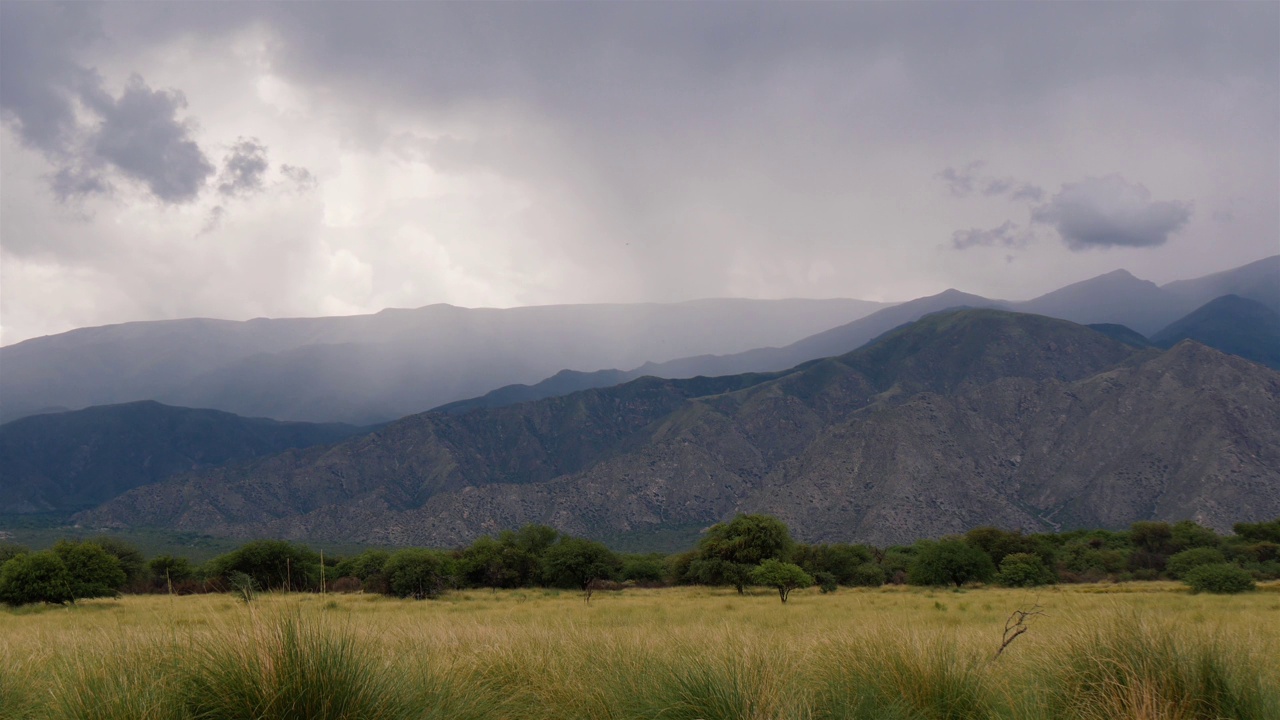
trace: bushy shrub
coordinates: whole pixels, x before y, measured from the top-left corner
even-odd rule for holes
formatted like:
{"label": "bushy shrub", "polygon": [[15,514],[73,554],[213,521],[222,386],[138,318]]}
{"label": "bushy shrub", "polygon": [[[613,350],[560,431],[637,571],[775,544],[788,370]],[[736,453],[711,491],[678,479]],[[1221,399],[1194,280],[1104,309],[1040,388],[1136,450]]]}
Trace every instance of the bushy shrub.
{"label": "bushy shrub", "polygon": [[1226,563],[1226,559],[1222,552],[1214,548],[1198,547],[1180,552],[1169,558],[1165,569],[1169,576],[1175,579],[1180,579],[1190,570],[1201,565]]}
{"label": "bushy shrub", "polygon": [[387,560],[384,570],[390,594],[400,597],[423,599],[434,597],[448,589],[453,583],[453,564],[451,559],[439,552],[423,549],[405,549],[395,553]]}
{"label": "bushy shrub", "polygon": [[1182,580],[1196,592],[1205,592],[1217,594],[1232,594],[1254,590],[1256,586],[1252,576],[1245,570],[1237,566],[1226,563],[1218,563],[1198,566],[1188,571]]}
{"label": "bushy shrub", "polygon": [[64,562],[58,555],[50,551],[26,553],[13,557],[0,566],[0,602],[13,606],[35,603],[63,603],[73,600],[71,580]]}
{"label": "bushy shrub", "polygon": [[337,579],[329,586],[329,591],[337,593],[352,593],[359,592],[364,588],[360,579],[352,576],[345,576]]}
{"label": "bushy shrub", "polygon": [[52,550],[65,564],[72,600],[79,599],[103,597],[115,597],[128,578],[118,558],[109,553],[98,544],[89,542],[72,542],[63,540],[55,544]]}
{"label": "bushy shrub", "polygon": [[140,550],[129,542],[116,537],[104,535],[91,538],[85,542],[100,547],[110,555],[116,558],[119,562],[121,570],[125,573],[125,580],[120,586],[135,590],[144,590],[150,579],[146,561]]}
{"label": "bushy shrub", "polygon": [[834,592],[838,589],[838,583],[835,575],[829,572],[818,572],[813,574],[813,578],[815,583],[823,594]]}
{"label": "bushy shrub", "polygon": [[855,587],[878,587],[886,583],[887,575],[883,567],[873,563],[865,563],[855,567],[849,578],[848,584]]}
{"label": "bushy shrub", "polygon": [[542,564],[542,573],[545,580],[552,584],[564,587],[576,587],[586,591],[594,580],[613,580],[622,569],[622,560],[606,546],[599,542],[565,536],[543,553]]}
{"label": "bushy shrub", "polygon": [[909,582],[914,585],[954,585],[958,588],[967,582],[988,582],[995,574],[996,570],[988,554],[958,539],[946,539],[936,542],[922,542],[918,551],[908,570]]}
{"label": "bushy shrub", "polygon": [[241,572],[253,578],[257,588],[264,591],[277,589],[292,590],[305,590],[318,587],[320,574],[319,555],[307,547],[280,540],[261,540],[248,543],[233,551],[209,561],[207,568],[210,577],[229,578],[233,572]]}
{"label": "bushy shrub", "polygon": [[30,549],[24,546],[15,543],[5,542],[0,542],[0,566],[17,555],[29,553]]}
{"label": "bushy shrub", "polygon": [[1042,559],[1037,555],[1029,553],[1012,553],[1004,557],[996,578],[997,583],[1006,587],[1033,587],[1052,583],[1054,579],[1053,574],[1045,565]]}
{"label": "bushy shrub", "polygon": [[339,578],[346,577],[352,577],[364,581],[373,575],[382,573],[387,561],[390,557],[390,552],[379,550],[368,550],[358,555],[345,559],[338,563],[334,570],[334,576]]}
{"label": "bushy shrub", "polygon": [[644,555],[629,555],[623,558],[621,573],[622,580],[630,580],[645,584],[658,584],[662,582],[666,573],[664,558],[661,554],[648,554]]}

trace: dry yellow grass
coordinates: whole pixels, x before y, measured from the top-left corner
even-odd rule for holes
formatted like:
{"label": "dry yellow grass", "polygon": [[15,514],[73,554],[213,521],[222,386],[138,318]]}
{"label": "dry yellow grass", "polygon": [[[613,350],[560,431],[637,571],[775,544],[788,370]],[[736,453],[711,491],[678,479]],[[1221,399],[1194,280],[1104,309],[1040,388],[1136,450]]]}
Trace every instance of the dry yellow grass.
{"label": "dry yellow grass", "polygon": [[[1124,585],[1071,586],[1035,591],[980,589],[957,592],[914,588],[796,592],[785,606],[769,591],[740,596],[728,589],[680,588],[597,594],[588,606],[577,593],[538,590],[457,592],[435,601],[408,601],[370,595],[263,595],[247,606],[227,596],[142,596],[83,602],[73,607],[0,611],[0,717],[83,717],[85,704],[104,706],[98,717],[184,717],[172,697],[192,663],[209,648],[242,642],[284,617],[298,619],[326,634],[350,638],[408,693],[421,692],[407,717],[501,717],[602,718],[661,717],[859,717],[848,699],[867,683],[877,683],[915,707],[970,703],[979,709],[926,711],[900,717],[1045,717],[1051,692],[1095,692],[1081,659],[1091,647],[1127,628],[1143,628],[1184,648],[1212,647],[1253,675],[1261,692],[1274,700],[1280,682],[1280,617],[1280,582],[1240,596],[1191,595],[1173,583],[1136,583]],[[1097,717],[1198,718],[1182,690],[1140,668],[1131,676],[1120,674],[1094,703]],[[998,660],[992,660],[1010,611],[1039,604],[1045,612]]]}

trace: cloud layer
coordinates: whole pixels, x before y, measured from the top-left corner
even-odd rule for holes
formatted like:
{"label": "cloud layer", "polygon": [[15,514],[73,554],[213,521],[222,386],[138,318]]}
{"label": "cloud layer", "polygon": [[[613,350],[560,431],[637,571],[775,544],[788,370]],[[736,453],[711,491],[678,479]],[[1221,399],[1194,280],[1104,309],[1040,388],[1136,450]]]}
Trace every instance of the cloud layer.
{"label": "cloud layer", "polygon": [[[86,324],[195,315],[237,318],[358,312],[442,302],[475,306],[600,301],[666,301],[708,296],[909,298],[953,287],[1000,297],[1024,297],[1121,266],[1160,281],[1236,265],[1275,251],[1280,209],[1278,8],[1268,4],[1096,4],[220,3],[0,4],[0,343]],[[996,260],[1013,252],[1017,268]]]}

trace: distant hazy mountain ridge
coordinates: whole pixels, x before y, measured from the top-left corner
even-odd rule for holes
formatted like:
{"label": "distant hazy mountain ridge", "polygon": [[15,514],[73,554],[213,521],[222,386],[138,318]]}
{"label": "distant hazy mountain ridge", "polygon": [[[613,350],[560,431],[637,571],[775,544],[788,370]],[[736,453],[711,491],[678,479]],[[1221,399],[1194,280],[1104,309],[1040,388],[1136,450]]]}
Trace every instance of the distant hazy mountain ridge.
{"label": "distant hazy mountain ridge", "polygon": [[1079,322],[1120,324],[1149,335],[1216,297],[1233,293],[1280,311],[1279,255],[1226,272],[1159,287],[1120,271],[1077,283],[1020,304],[993,300],[952,290],[893,306],[856,300],[711,300],[671,304],[548,306],[504,309],[469,309],[440,305],[363,316],[235,322],[195,319],[89,328],[0,348],[0,421],[43,411],[149,399],[180,406],[216,408],[246,416],[369,424],[437,407],[449,413],[537,399],[593,387],[604,387],[646,375],[675,378],[780,371],[810,360],[849,352],[891,329],[932,312],[962,307],[993,307],[1043,314]]}
{"label": "distant hazy mountain ridge", "polygon": [[[604,387],[647,375],[675,378],[778,371],[814,359],[842,354],[861,346],[891,329],[937,311],[960,308],[999,308],[1056,317],[1079,323],[1113,326],[1102,330],[1130,344],[1147,345],[1146,335],[1156,332],[1216,297],[1237,291],[1280,313],[1280,255],[1222,273],[1159,287],[1121,270],[1077,283],[1025,302],[998,301],[953,290],[905,302],[779,348],[759,348],[731,355],[688,357],[661,363],[651,362],[631,370],[605,370],[594,372],[564,371],[537,384],[506,386],[479,397],[450,403],[436,409],[442,412],[456,413],[555,396],[582,389]],[[1222,347],[1201,334],[1202,342],[1232,353],[1231,347],[1244,347],[1240,341]]]}
{"label": "distant hazy mountain ridge", "polygon": [[504,309],[468,309],[439,304],[413,310],[387,310],[374,315],[237,322],[199,319],[138,323],[83,329],[0,348],[0,421],[52,408],[70,409],[148,399],[181,406],[216,408],[246,416],[364,424],[386,421],[452,401],[473,397],[513,382],[537,382],[565,368],[635,367],[645,362],[706,353],[730,353],[768,345],[785,344],[885,307],[881,303],[841,299],[833,300],[711,300],[666,304],[541,306]]}

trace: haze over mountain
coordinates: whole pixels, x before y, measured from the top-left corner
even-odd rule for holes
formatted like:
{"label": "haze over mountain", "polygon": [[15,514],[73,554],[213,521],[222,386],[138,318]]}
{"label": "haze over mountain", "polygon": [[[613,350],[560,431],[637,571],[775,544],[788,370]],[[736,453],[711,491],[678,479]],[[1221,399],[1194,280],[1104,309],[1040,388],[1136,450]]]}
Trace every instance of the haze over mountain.
{"label": "haze over mountain", "polygon": [[444,405],[436,410],[452,413],[538,399],[583,389],[608,386],[647,375],[672,378],[778,371],[813,359],[841,354],[864,345],[885,332],[930,313],[953,308],[999,308],[1051,316],[1083,324],[1107,324],[1130,329],[1107,331],[1126,335],[1125,342],[1145,344],[1143,336],[1160,329],[1196,308],[1204,294],[1232,288],[1280,312],[1280,256],[1273,256],[1230,271],[1159,287],[1121,270],[1067,286],[1025,302],[994,300],[952,290],[897,305],[780,348],[761,348],[726,356],[699,356],[658,363],[651,362],[631,370],[609,370],[593,372],[564,371],[538,384],[506,386],[483,396]]}
{"label": "haze over mountain", "polygon": [[1167,348],[1187,339],[1266,365],[1274,369],[1280,369],[1280,313],[1256,301],[1234,295],[1226,295],[1215,299],[1165,328],[1151,337],[1152,344]]}
{"label": "haze over mountain", "polygon": [[239,536],[277,536],[445,546],[527,522],[545,522],[575,533],[608,538],[707,525],[741,510],[782,516],[804,540],[857,540],[887,544],[993,524],[1034,530],[1082,526],[1120,527],[1140,519],[1193,519],[1218,529],[1280,513],[1280,373],[1187,341],[1165,351],[1135,348],[1086,327],[1043,317],[987,309],[935,314],[892,332],[861,350],[775,373],[686,380],[644,378],[622,385],[464,415],[419,414],[329,448],[300,449],[248,464],[209,470],[129,492],[77,518],[93,526],[159,526]]}
{"label": "haze over mountain", "polygon": [[244,418],[220,411],[170,407],[149,400],[119,405],[102,406],[71,412],[36,415],[0,425],[0,515],[79,510],[94,506],[132,488],[161,481],[174,474],[276,454],[286,449],[331,443],[371,429],[339,424],[286,423],[260,418]]}
{"label": "haze over mountain", "polygon": [[857,300],[710,300],[671,304],[549,306],[502,309],[469,309],[440,305],[361,316],[232,322],[202,319],[129,324],[83,329],[0,348],[0,420],[38,412],[148,399],[179,406],[215,408],[245,416],[360,424],[385,421],[437,407],[450,413],[607,386],[646,375],[675,378],[780,371],[809,360],[846,353],[900,325],[936,311],[960,307],[994,307],[1040,313],[1084,323],[1118,323],[1147,334],[1192,311],[1203,294],[1229,288],[1280,311],[1280,300],[1268,278],[1280,275],[1280,255],[1229,271],[1160,288],[1120,270],[1062,288],[1026,302],[1004,302],[952,290],[893,306]]}
{"label": "haze over mountain", "polygon": [[236,322],[203,319],[125,324],[83,329],[0,348],[0,418],[9,419],[49,409],[69,409],[147,399],[180,406],[216,408],[242,415],[291,420],[341,421],[365,424],[393,419],[450,401],[472,397],[512,382],[535,382],[565,367],[627,367],[694,354],[738,352],[763,345],[784,344],[882,308],[884,304],[857,300],[724,300],[664,304],[544,306],[503,309],[470,309],[438,304],[413,310],[387,310],[373,315]]}

